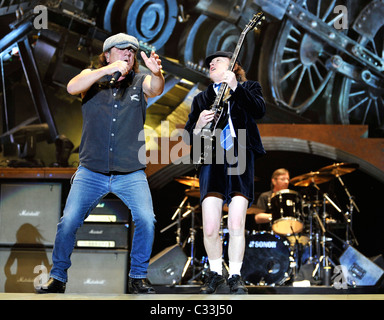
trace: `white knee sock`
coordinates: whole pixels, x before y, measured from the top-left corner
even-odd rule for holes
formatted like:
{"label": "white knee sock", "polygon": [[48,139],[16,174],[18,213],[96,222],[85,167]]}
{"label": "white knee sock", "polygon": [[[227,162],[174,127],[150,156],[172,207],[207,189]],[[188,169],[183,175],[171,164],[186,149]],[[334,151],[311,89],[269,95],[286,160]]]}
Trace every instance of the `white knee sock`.
{"label": "white knee sock", "polygon": [[234,275],[240,275],[241,272],[242,262],[235,262],[229,261],[229,278],[230,278]]}
{"label": "white knee sock", "polygon": [[222,258],[221,258],[213,260],[209,259],[210,270],[214,272],[216,272],[220,275],[222,275]]}

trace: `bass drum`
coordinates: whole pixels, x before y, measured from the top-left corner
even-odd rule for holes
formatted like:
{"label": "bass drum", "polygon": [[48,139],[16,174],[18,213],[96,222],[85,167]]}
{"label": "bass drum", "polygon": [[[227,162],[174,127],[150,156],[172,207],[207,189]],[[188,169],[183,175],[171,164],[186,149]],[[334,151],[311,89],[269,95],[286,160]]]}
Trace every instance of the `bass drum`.
{"label": "bass drum", "polygon": [[243,264],[241,272],[242,278],[248,283],[256,285],[260,284],[265,285],[281,285],[289,279],[292,272],[291,265],[291,252],[289,242],[284,238],[268,232],[259,232],[247,236]]}

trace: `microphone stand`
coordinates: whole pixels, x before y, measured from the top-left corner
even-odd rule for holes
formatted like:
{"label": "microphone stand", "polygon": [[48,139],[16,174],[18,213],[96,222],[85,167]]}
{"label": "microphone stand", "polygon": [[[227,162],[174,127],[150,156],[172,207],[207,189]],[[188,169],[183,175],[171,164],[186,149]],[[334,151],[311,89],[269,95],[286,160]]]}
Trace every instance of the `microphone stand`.
{"label": "microphone stand", "polygon": [[[346,242],[349,244],[353,243],[353,240],[358,247],[359,244],[354,234],[352,227],[352,216],[354,207],[360,214],[360,210],[358,207],[349,191],[341,178],[339,174],[335,175],[344,189],[348,197],[349,201],[349,211],[346,212],[343,216],[346,222]],[[351,242],[350,238],[350,233],[353,239]]]}

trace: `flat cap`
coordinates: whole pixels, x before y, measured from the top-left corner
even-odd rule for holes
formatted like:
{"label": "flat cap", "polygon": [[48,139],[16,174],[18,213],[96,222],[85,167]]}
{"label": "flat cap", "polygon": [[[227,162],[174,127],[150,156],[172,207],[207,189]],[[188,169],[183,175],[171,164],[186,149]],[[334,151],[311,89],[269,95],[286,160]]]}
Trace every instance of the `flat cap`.
{"label": "flat cap", "polygon": [[137,51],[139,48],[139,44],[138,40],[134,37],[124,33],[119,33],[117,34],[109,37],[104,41],[103,48],[103,52],[105,52],[109,50],[113,47],[120,49],[131,47]]}
{"label": "flat cap", "polygon": [[[218,51],[210,55],[205,58],[205,64],[209,69],[209,65],[212,60],[217,57],[225,57],[231,59],[232,59],[233,55],[233,53],[232,52],[224,51]],[[241,64],[239,60],[237,58],[236,61],[241,67]]]}

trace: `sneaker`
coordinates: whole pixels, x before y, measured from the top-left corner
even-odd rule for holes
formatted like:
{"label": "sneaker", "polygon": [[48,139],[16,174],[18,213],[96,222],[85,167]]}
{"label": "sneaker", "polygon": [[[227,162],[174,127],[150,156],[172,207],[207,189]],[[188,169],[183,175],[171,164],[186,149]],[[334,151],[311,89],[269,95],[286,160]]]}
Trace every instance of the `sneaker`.
{"label": "sneaker", "polygon": [[203,294],[211,294],[215,293],[218,288],[224,285],[225,285],[226,282],[224,277],[216,272],[208,271],[207,276],[203,285],[200,289],[200,293]]}
{"label": "sneaker", "polygon": [[228,284],[230,288],[230,293],[233,294],[246,294],[248,293],[248,289],[247,289],[243,280],[240,275],[232,275],[232,277],[228,279]]}

